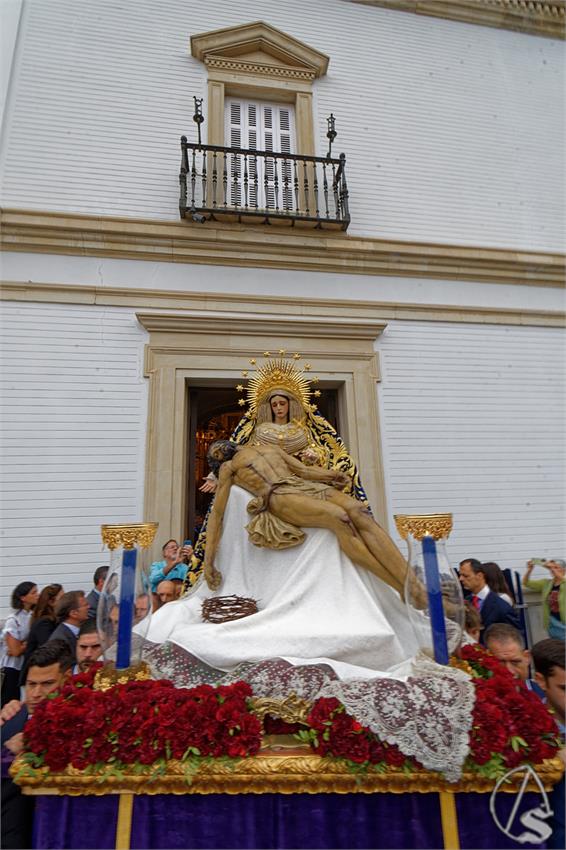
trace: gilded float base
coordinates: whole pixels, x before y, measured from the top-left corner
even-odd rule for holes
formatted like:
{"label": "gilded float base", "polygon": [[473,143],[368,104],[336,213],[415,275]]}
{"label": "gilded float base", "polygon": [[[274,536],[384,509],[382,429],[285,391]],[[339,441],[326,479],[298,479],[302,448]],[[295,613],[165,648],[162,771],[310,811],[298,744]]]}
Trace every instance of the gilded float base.
{"label": "gilded float base", "polygon": [[146,662],[142,662],[123,669],[116,669],[113,664],[108,664],[103,667],[96,673],[93,685],[94,690],[98,690],[105,691],[118,684],[124,684],[131,681],[140,681],[152,679],[150,669]]}
{"label": "gilded float base", "polygon": [[[254,757],[232,761],[212,760],[203,762],[195,773],[187,778],[185,764],[171,759],[167,764],[166,773],[154,776],[124,771],[117,777],[110,765],[94,775],[70,767],[61,773],[53,774],[42,768],[17,777],[25,794],[38,795],[52,794],[78,796],[124,793],[143,794],[253,794],[274,793],[285,794],[306,793],[310,794],[329,793],[439,793],[492,793],[496,781],[470,773],[464,774],[458,783],[449,783],[438,774],[425,771],[409,773],[397,771],[354,773],[344,761],[303,753],[299,744],[295,753],[266,750]],[[564,768],[560,759],[555,758],[535,767],[545,790],[550,790],[562,775]],[[509,782],[501,786],[500,791],[515,792],[523,782],[524,776],[512,776]],[[14,777],[22,766],[17,758],[10,771]],[[531,780],[527,790],[539,790]]]}

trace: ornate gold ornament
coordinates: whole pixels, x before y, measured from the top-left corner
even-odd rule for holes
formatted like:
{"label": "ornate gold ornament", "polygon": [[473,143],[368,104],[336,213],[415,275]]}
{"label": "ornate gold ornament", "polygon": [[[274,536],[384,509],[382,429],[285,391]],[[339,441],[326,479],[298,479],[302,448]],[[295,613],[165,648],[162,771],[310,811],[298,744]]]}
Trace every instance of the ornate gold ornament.
{"label": "ornate gold ornament", "polygon": [[118,684],[125,684],[131,681],[140,681],[149,680],[152,678],[149,666],[144,661],[124,669],[117,669],[112,665],[105,665],[96,673],[93,686],[95,690],[105,691]]}
{"label": "ornate gold ornament", "polygon": [[159,523],[145,522],[147,523],[121,524],[107,524],[101,525],[101,535],[104,544],[111,550],[121,547],[128,549],[133,549],[137,543],[144,549],[149,547],[153,542]]}
{"label": "ornate gold ornament", "polygon": [[[275,357],[268,351],[264,352],[264,357],[268,359],[267,363],[261,365],[248,381],[247,394],[250,416],[255,415],[260,405],[270,397],[276,391],[287,392],[300,402],[304,409],[312,409],[310,405],[310,379],[306,378],[303,371],[298,369],[294,362],[301,356],[296,354],[290,360],[286,359],[286,349],[279,349],[279,356]],[[305,371],[311,368],[308,363],[305,367]]]}
{"label": "ornate gold ornament", "polygon": [[312,703],[300,698],[293,691],[284,700],[279,700],[268,698],[256,698],[252,700],[252,711],[262,720],[268,715],[279,718],[288,723],[304,723],[312,707]]}
{"label": "ornate gold ornament", "polygon": [[[19,758],[15,759],[10,770],[25,794],[39,795],[50,794],[77,796],[115,793],[158,794],[172,793],[197,794],[226,793],[282,793],[409,793],[413,792],[492,793],[496,781],[470,772],[464,774],[458,783],[450,783],[439,774],[425,771],[406,772],[388,769],[384,772],[353,773],[345,761],[316,755],[275,753],[265,750],[256,756],[227,763],[212,759],[202,763],[194,775],[188,777],[184,763],[174,760],[167,761],[166,773],[161,775],[152,770],[151,764],[142,774],[137,766],[126,767],[118,776],[110,764],[95,773],[89,773],[70,767],[59,773],[51,773],[44,767],[30,772]],[[545,789],[550,790],[563,774],[564,767],[560,759],[556,758],[536,766],[536,771]],[[502,792],[516,793],[524,777],[516,775],[500,788]],[[539,790],[531,780],[526,790]]]}
{"label": "ornate gold ornament", "polygon": [[394,515],[396,526],[401,537],[406,541],[410,533],[416,540],[421,540],[426,536],[430,536],[437,540],[448,536],[452,529],[452,513],[447,513],[443,514],[417,515]]}

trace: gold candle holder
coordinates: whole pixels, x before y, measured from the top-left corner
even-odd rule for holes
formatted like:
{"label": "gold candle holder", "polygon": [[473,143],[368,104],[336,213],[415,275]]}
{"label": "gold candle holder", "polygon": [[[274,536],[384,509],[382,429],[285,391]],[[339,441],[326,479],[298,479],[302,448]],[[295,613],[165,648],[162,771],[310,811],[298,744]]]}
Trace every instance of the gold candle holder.
{"label": "gold candle holder", "polygon": [[434,540],[438,540],[448,537],[453,527],[453,515],[450,513],[438,513],[436,514],[394,515],[395,524],[399,533],[403,540],[408,540],[409,533],[415,540],[421,540],[426,536],[431,536]]}
{"label": "gold candle holder", "polygon": [[[101,526],[102,540],[111,552],[111,564],[99,603],[98,628],[104,649],[104,657],[108,663],[97,673],[94,688],[102,690],[124,682],[151,678],[148,666],[141,659],[143,640],[149,621],[151,606],[151,594],[147,575],[138,562],[138,549],[146,549],[153,543],[159,523],[146,522],[142,523],[105,524]],[[138,599],[143,599],[148,613],[137,615],[135,606]]]}
{"label": "gold candle holder", "polygon": [[143,523],[119,524],[105,524],[101,525],[101,535],[104,544],[111,550],[121,547],[125,549],[133,549],[137,544],[143,549],[148,548],[152,543],[158,528],[159,523],[148,522]]}

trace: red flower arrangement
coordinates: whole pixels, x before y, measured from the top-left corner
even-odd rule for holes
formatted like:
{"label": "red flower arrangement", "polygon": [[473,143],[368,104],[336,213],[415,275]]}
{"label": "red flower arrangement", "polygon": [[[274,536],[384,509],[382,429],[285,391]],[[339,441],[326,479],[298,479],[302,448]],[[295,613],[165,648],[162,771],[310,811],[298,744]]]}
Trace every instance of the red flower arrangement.
{"label": "red flower arrangement", "polygon": [[527,761],[536,764],[555,755],[560,746],[557,726],[551,714],[536,694],[528,690],[523,682],[517,679],[490,653],[478,644],[462,647],[461,658],[469,664],[473,674],[476,693],[470,737],[470,766],[486,766],[482,773],[497,772],[499,768],[510,769]]}
{"label": "red flower arrangement", "polygon": [[[494,777],[520,764],[527,762],[537,764],[556,755],[560,742],[556,725],[545,705],[484,648],[477,645],[462,648],[461,657],[472,674],[476,692],[476,697],[470,733],[470,752],[464,768]],[[347,713],[343,705],[335,698],[322,698],[316,701],[307,719],[309,730],[298,733],[301,739],[309,742],[317,754],[343,758],[358,766],[375,766],[382,769],[392,766],[409,770],[422,767],[414,758],[406,757],[397,747],[380,741],[377,736]]]}
{"label": "red flower arrangement", "polygon": [[332,756],[342,758],[361,766],[376,765],[384,769],[388,766],[407,769],[421,767],[417,761],[404,755],[396,745],[391,745],[380,741],[377,736],[346,712],[345,707],[335,698],[320,698],[315,703],[307,718],[309,730],[299,732],[299,738],[310,743],[315,752],[322,756]]}
{"label": "red flower arrangement", "polygon": [[95,671],[74,677],[57,697],[46,700],[39,705],[24,730],[25,748],[31,752],[34,766],[45,765],[52,771],[60,771],[69,765],[82,770],[99,763],[122,765],[134,764],[149,765],[171,758],[188,761],[193,757],[243,757],[253,755],[259,750],[261,739],[261,723],[247,705],[252,692],[248,683],[238,682],[228,686],[215,687],[204,685],[189,689],[177,688],[169,681],[135,681],[117,685],[105,691],[95,690],[91,687]]}
{"label": "red flower arrangement", "polygon": [[[40,704],[25,727],[26,763],[33,768],[44,765],[53,771],[61,771],[69,765],[82,770],[105,764],[118,768],[133,764],[161,769],[169,758],[184,761],[188,776],[200,758],[245,757],[258,753],[262,732],[260,720],[250,711],[251,686],[243,682],[216,688],[205,684],[191,689],[177,688],[167,680],[131,682],[102,691],[92,690],[96,667],[72,679],[57,696]],[[536,764],[554,756],[561,745],[557,728],[545,705],[484,648],[475,645],[464,647],[456,664],[471,672],[477,693],[470,732],[470,752],[464,768],[494,778],[525,761]],[[314,703],[304,727],[297,732],[298,739],[309,743],[318,755],[346,759],[354,770],[397,768],[407,771],[423,768],[416,759],[404,755],[396,746],[384,742],[355,719],[336,698],[321,698]],[[296,727],[270,718],[265,732],[296,732]]]}

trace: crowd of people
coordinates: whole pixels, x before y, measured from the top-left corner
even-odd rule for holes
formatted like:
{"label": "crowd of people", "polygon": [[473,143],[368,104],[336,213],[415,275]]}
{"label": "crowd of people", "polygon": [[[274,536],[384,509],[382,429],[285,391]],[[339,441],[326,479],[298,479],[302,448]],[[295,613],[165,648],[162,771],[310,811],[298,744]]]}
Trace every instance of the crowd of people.
{"label": "crowd of people", "polygon": [[[97,609],[109,568],[103,565],[94,572],[92,590],[87,595],[81,590],[65,591],[61,584],[53,583],[40,590],[34,582],[21,582],[13,591],[11,601],[13,612],[7,619],[2,630],[2,704],[0,722],[3,750],[11,759],[23,750],[23,729],[26,721],[40,702],[59,689],[68,676],[85,671],[103,655],[104,637],[98,630],[96,619]],[[547,704],[561,734],[565,733],[565,683],[566,562],[556,558],[545,562],[551,576],[547,579],[532,580],[534,563],[528,562],[522,585],[542,594],[543,621],[549,636],[528,649],[524,623],[516,607],[515,593],[497,564],[466,557],[459,565],[459,577],[464,591],[466,640],[482,643],[512,674],[515,678]],[[188,540],[182,546],[175,540],[168,540],[162,547],[163,559],[152,564],[150,570],[150,593],[138,596],[135,601],[135,616],[137,620],[180,596],[192,550]],[[29,847],[31,799],[23,796],[9,778],[3,777],[2,847]],[[563,791],[562,787],[555,796],[554,805],[558,812],[558,824],[549,847],[563,846]],[[116,604],[112,613],[119,613]]]}
{"label": "crowd of people", "polygon": [[[19,698],[27,667],[34,652],[48,642],[63,640],[73,655],[79,648],[83,637],[97,632],[96,619],[98,605],[109,570],[109,566],[99,566],[93,576],[93,586],[87,594],[82,590],[65,591],[60,583],[47,584],[40,592],[36,583],[31,581],[22,582],[13,590],[11,598],[12,613],[7,617],[1,632],[0,647],[2,680],[1,705]],[[187,541],[182,545],[172,538],[162,546],[163,559],[151,564],[149,577],[150,593],[138,595],[135,600],[135,620],[140,621],[149,613],[180,597],[192,548]],[[118,606],[116,601],[108,613],[109,627],[117,626]],[[104,644],[103,636],[99,636],[97,644],[99,651],[95,661],[101,656]],[[86,659],[82,658],[75,663],[84,663]]]}
{"label": "crowd of people", "polygon": [[[495,562],[482,563],[476,558],[466,558],[459,563],[459,577],[463,590],[465,602],[465,629],[469,638],[485,644],[485,636],[489,628],[495,624],[506,624],[521,632],[527,642],[526,623],[520,612],[525,606],[519,606],[513,588],[509,585],[503,572]],[[522,582],[523,588],[542,593],[542,605],[543,625],[549,637],[564,641],[566,637],[566,561],[554,558],[541,562],[550,572],[550,578],[539,580],[530,579],[535,565],[533,561],[529,561]]]}

